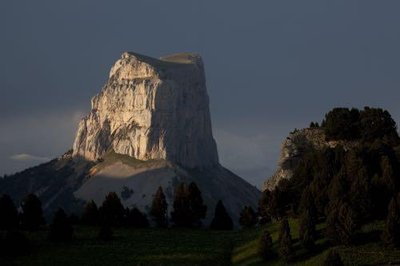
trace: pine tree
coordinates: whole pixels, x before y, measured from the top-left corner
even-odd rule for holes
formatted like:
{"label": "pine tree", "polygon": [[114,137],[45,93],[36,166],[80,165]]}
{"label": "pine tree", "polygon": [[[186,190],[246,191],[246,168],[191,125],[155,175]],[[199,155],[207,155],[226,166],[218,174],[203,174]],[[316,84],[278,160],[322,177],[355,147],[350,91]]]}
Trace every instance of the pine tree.
{"label": "pine tree", "polygon": [[125,210],[118,196],[115,192],[110,192],[106,197],[102,205],[99,210],[101,218],[104,222],[109,224],[115,226],[121,225],[123,222],[125,211]]}
{"label": "pine tree", "polygon": [[300,217],[299,236],[301,242],[304,247],[309,250],[313,249],[315,243],[316,235],[317,212],[310,190],[308,187],[304,190],[301,200],[300,207],[302,213]]}
{"label": "pine tree", "polygon": [[221,200],[219,200],[216,206],[215,210],[215,214],[213,219],[210,225],[210,229],[217,230],[232,230],[233,228],[233,223],[231,218],[227,212]]}
{"label": "pine tree", "polygon": [[167,212],[168,206],[165,195],[164,195],[162,187],[160,186],[154,196],[151,207],[150,211],[150,215],[152,216],[154,221],[158,227],[164,228],[168,226],[168,214]]}
{"label": "pine tree", "polygon": [[294,255],[294,252],[292,244],[292,238],[290,232],[290,227],[287,219],[283,219],[280,224],[279,236],[278,240],[279,246],[279,254],[281,258],[287,262],[289,262],[293,259]]}
{"label": "pine tree", "polygon": [[43,212],[42,209],[41,202],[37,196],[33,194],[28,194],[24,199],[21,205],[22,211],[21,217],[21,221],[23,228],[30,230],[35,230],[39,229],[40,226],[44,224]]}
{"label": "pine tree", "polygon": [[258,253],[263,259],[267,260],[271,259],[275,257],[275,254],[273,250],[273,243],[272,238],[270,234],[267,230],[265,230],[262,235],[259,241]]}
{"label": "pine tree", "polygon": [[181,183],[176,187],[173,205],[173,209],[171,213],[171,219],[176,226],[181,227],[188,227],[197,226],[201,225],[201,221],[205,216],[207,207],[203,204],[203,200],[200,191],[195,183],[191,183],[188,187],[185,183]]}
{"label": "pine tree", "polygon": [[205,218],[207,210],[207,206],[203,204],[203,200],[202,197],[201,192],[197,186],[194,182],[189,183],[188,192],[188,198],[190,203],[190,207],[192,214],[192,223],[197,226],[201,226],[201,220]]}
{"label": "pine tree", "polygon": [[335,244],[342,244],[349,245],[353,242],[357,226],[355,222],[355,214],[351,207],[347,202],[342,201],[338,201],[330,205],[332,206],[330,208],[331,210],[326,220],[327,226],[326,232],[328,238]]}
{"label": "pine tree", "polygon": [[82,222],[87,225],[95,225],[99,224],[99,211],[97,206],[95,202],[92,200],[86,204],[84,211],[82,215]]}
{"label": "pine tree", "polygon": [[248,206],[245,206],[243,210],[242,210],[240,214],[239,221],[240,225],[245,228],[249,228],[254,227],[257,223],[257,216],[252,207]]}
{"label": "pine tree", "polygon": [[399,211],[400,205],[400,194],[398,194],[397,197],[393,197],[389,204],[388,209],[388,215],[387,215],[385,228],[381,236],[383,241],[387,246],[396,247],[400,246],[400,209]]}
{"label": "pine tree", "polygon": [[173,209],[171,213],[171,219],[175,226],[182,227],[190,227],[191,225],[192,217],[191,219],[191,214],[190,205],[188,199],[188,189],[186,184],[182,183],[175,188],[175,192],[173,205]]}
{"label": "pine tree", "polygon": [[0,230],[5,230],[14,229],[18,227],[18,213],[16,208],[12,200],[9,195],[4,194],[0,196]]}
{"label": "pine tree", "polygon": [[70,222],[70,221],[62,208],[59,208],[55,214],[52,224],[50,226],[49,236],[48,236],[50,240],[55,241],[69,241],[72,239],[73,235],[73,228]]}

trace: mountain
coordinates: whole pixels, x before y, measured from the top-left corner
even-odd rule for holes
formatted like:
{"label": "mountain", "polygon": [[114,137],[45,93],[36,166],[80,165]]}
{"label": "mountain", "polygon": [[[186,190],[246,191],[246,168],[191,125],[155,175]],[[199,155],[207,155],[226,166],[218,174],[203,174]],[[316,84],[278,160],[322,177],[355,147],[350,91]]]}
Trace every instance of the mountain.
{"label": "mountain", "polygon": [[190,53],[181,53],[157,59],[126,51],[111,69],[108,80],[102,90],[92,100],[91,112],[81,120],[72,149],[63,156],[48,163],[37,166],[8,177],[0,181],[0,192],[8,193],[17,201],[30,192],[36,193],[43,201],[45,210],[49,212],[60,206],[71,211],[77,210],[84,202],[93,199],[99,205],[109,191],[118,192],[124,205],[128,207],[136,206],[146,211],[151,204],[152,196],[160,185],[164,188],[170,207],[172,203],[174,187],[180,182],[196,182],[208,207],[206,223],[210,220],[218,200],[222,200],[234,221],[238,220],[240,210],[247,205],[256,208],[260,192],[254,187],[219,164],[216,144],[212,135],[211,123],[203,62],[199,55]]}

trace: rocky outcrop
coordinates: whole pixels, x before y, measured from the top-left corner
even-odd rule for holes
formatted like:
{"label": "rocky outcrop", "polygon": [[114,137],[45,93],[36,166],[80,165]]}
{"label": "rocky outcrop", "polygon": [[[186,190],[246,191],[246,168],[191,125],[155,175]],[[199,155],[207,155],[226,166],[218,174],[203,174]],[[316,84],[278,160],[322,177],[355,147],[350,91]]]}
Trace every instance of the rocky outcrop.
{"label": "rocky outcrop", "polygon": [[31,168],[0,181],[0,193],[11,194],[17,203],[28,193],[36,193],[42,201],[45,212],[51,216],[53,211],[60,207],[69,212],[78,213],[86,201],[93,200],[100,205],[109,192],[116,192],[120,197],[125,207],[137,207],[146,212],[151,205],[153,195],[161,185],[164,190],[171,209],[175,186],[181,182],[195,182],[201,190],[204,201],[207,206],[207,215],[203,225],[208,226],[213,216],[216,203],[221,199],[237,226],[241,209],[245,206],[251,206],[256,209],[260,194],[259,190],[219,164],[216,146],[212,134],[207,93],[202,60],[198,55],[185,53],[156,59],[132,53],[124,53],[111,69],[108,81],[99,94],[93,98],[91,112],[80,122],[72,150],[63,156],[48,163]]}
{"label": "rocky outcrop", "polygon": [[294,168],[296,168],[302,157],[306,152],[315,149],[320,150],[327,147],[333,148],[339,145],[343,146],[345,150],[357,144],[355,141],[326,141],[324,130],[321,128],[308,128],[300,130],[296,130],[290,133],[288,137],[283,142],[281,146],[281,153],[278,162],[278,166],[276,171],[269,179],[264,182],[263,190],[273,190],[282,179],[290,179],[293,175]]}
{"label": "rocky outcrop", "polygon": [[219,164],[215,141],[212,135],[209,108],[209,101],[206,88],[204,69],[201,57],[195,54],[185,53],[164,57],[159,60],[130,52],[124,53],[111,69],[108,80],[101,92],[92,99],[92,108],[90,114],[81,120],[73,146],[73,156],[92,161],[102,158],[107,152],[111,150],[118,154],[127,155],[140,160],[159,159],[164,159],[188,168],[203,168]]}

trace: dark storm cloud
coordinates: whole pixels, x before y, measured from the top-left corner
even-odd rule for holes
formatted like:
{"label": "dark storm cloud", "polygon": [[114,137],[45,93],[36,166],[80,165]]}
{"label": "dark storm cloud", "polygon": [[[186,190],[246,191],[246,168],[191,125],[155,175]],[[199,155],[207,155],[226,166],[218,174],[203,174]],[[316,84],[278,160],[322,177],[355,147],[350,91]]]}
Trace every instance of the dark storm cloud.
{"label": "dark storm cloud", "polygon": [[0,52],[0,138],[0,173],[9,173],[26,166],[11,160],[10,156],[24,153],[47,157],[60,155],[71,146],[78,118],[89,109],[90,98],[102,88],[110,67],[123,51],[129,50],[157,57],[181,51],[195,51],[203,56],[206,68],[213,124],[222,162],[247,176],[254,183],[261,184],[263,163],[266,174],[274,168],[281,140],[295,127],[304,127],[312,120],[321,120],[324,113],[334,106],[378,106],[388,109],[396,120],[400,121],[399,93],[400,75],[400,21],[398,1],[157,1],[150,0],[135,1],[1,1],[0,6],[1,47]]}

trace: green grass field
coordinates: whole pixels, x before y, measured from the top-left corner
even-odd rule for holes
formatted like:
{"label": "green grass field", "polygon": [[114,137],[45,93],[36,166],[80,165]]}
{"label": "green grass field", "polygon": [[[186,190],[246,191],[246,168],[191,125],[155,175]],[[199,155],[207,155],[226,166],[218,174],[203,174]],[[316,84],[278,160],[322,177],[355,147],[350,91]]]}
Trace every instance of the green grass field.
{"label": "green grass field", "polygon": [[[0,258],[0,265],[114,265],[249,265],[286,265],[278,258],[272,261],[264,262],[257,254],[258,239],[263,229],[260,228],[227,232],[215,232],[206,230],[158,229],[114,229],[114,240],[106,242],[97,239],[97,228],[78,226],[75,230],[75,239],[70,243],[52,243],[46,240],[46,231],[27,234],[33,245],[32,251],[29,255],[13,258]],[[362,231],[366,239],[361,244],[350,247],[336,247],[346,265],[362,265],[393,264],[400,263],[400,251],[384,248],[376,239],[376,232],[384,225],[380,222],[365,226]],[[316,251],[312,254],[305,252],[297,241],[298,225],[295,220],[290,221],[296,254],[295,265],[321,265],[330,247],[324,237],[317,241]],[[275,223],[265,226],[272,233],[275,249],[278,236],[278,225]],[[323,225],[319,225],[319,229],[322,229]]]}

